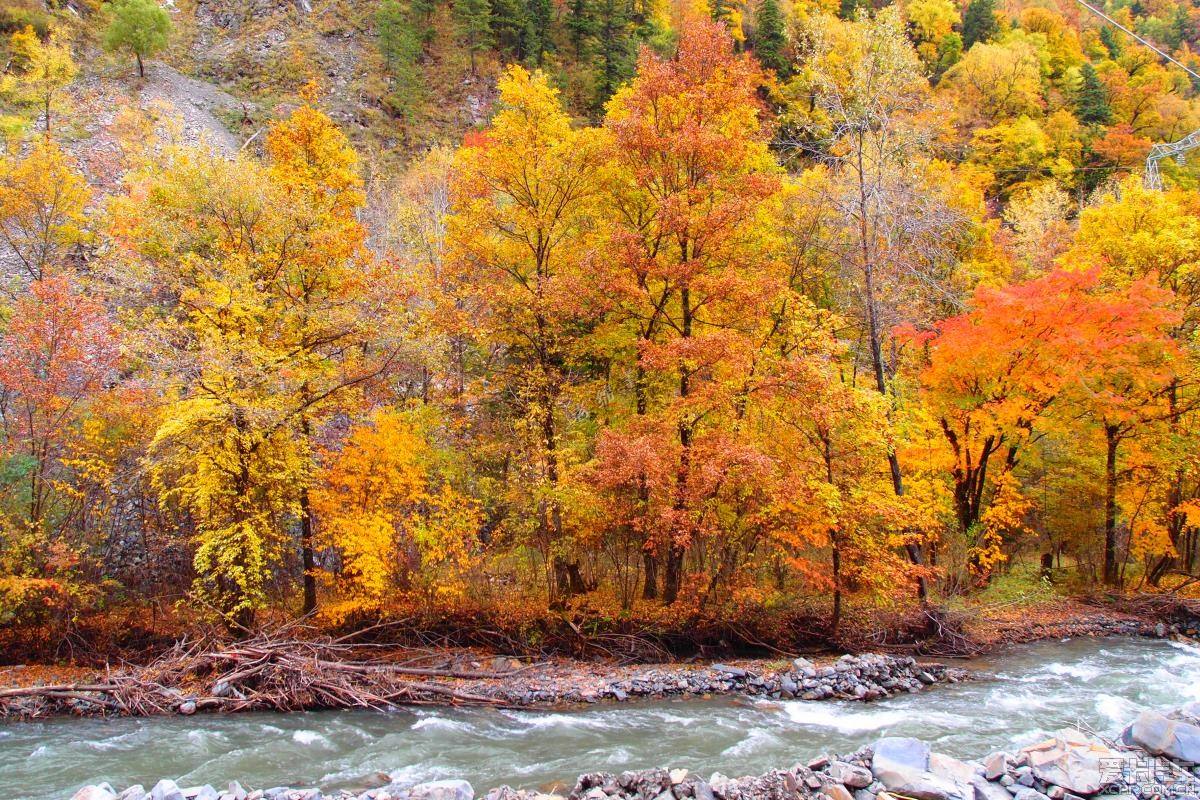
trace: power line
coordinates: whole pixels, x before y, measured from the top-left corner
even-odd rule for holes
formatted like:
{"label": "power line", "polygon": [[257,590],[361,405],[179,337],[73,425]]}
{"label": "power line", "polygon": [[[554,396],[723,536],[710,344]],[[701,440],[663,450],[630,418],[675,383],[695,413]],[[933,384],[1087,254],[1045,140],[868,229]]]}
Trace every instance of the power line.
{"label": "power line", "polygon": [[[1159,162],[1168,157],[1174,157],[1181,163],[1188,152],[1200,146],[1200,131],[1196,131],[1175,142],[1153,144],[1147,157],[1143,181],[1148,188],[1162,191],[1163,185]],[[1200,75],[1184,64],[1125,26],[1084,0],[1076,0],[1076,2],[1130,36],[1169,62],[1179,67],[1199,82]]]}
{"label": "power line", "polygon": [[1120,23],[1102,11],[1082,0],[1075,1],[1095,14],[1129,35],[1142,44],[1170,62],[1180,67],[1193,77],[1200,81],[1200,75],[1183,63],[1161,50],[1149,41]]}

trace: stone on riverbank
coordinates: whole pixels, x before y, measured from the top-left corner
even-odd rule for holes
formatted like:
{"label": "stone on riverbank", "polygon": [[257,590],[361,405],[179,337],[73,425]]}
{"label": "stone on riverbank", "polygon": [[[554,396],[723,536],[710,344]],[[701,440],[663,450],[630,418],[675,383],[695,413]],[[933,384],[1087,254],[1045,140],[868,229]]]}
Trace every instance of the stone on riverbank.
{"label": "stone on riverbank", "polygon": [[417,785],[408,790],[407,794],[408,800],[473,800],[474,792],[470,783],[462,780],[440,780]]}
{"label": "stone on riverbank", "polygon": [[915,800],[974,800],[974,791],[970,788],[931,771],[933,756],[927,744],[919,740],[909,738],[889,737],[878,741],[875,746],[871,770],[875,778],[891,792]]}
{"label": "stone on riverbank", "polygon": [[1061,731],[1053,738],[1025,748],[1021,752],[1026,756],[1034,777],[1047,784],[1059,786],[1073,793],[1087,795],[1099,792],[1106,784],[1101,772],[1101,761],[1116,758],[1116,753],[1102,743],[1078,732],[1069,730]]}
{"label": "stone on riverbank", "polygon": [[[672,667],[653,667],[597,689],[564,691],[557,700],[593,702],[601,697],[623,701],[634,698],[737,694],[783,699],[823,700],[833,698],[868,701],[901,693],[916,692],[933,683],[962,681],[969,676],[966,671],[935,663],[919,664],[913,658],[867,653],[859,655],[843,655],[831,666],[817,668],[807,659],[797,658],[783,671],[764,670],[760,673],[751,668],[717,663],[705,669],[680,669]],[[523,704],[538,693],[525,692],[520,695],[507,698]]]}
{"label": "stone on riverbank", "polygon": [[[1153,711],[1145,711],[1139,715],[1123,734],[1124,742],[1141,748],[1152,754],[1164,756],[1171,759],[1193,763],[1200,763],[1200,727],[1180,719],[1173,719]],[[1190,713],[1181,708],[1178,714],[1191,719]]]}
{"label": "stone on riverbank", "polygon": [[183,793],[174,781],[167,779],[163,779],[154,785],[150,791],[149,796],[150,800],[185,800]]}

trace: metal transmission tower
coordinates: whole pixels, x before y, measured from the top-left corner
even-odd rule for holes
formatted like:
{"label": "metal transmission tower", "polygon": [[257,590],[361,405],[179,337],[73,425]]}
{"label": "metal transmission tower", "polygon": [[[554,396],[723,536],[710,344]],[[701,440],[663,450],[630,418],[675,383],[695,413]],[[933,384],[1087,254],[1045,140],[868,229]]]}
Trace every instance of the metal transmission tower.
{"label": "metal transmission tower", "polygon": [[[1144,178],[1145,187],[1155,190],[1163,190],[1160,164],[1162,160],[1173,157],[1182,164],[1187,153],[1200,146],[1200,131],[1195,131],[1174,142],[1153,144],[1147,157]],[[1199,82],[1200,75],[1187,66],[1097,8],[1082,0],[1076,0],[1077,3],[1134,39],[1157,54],[1165,60],[1178,66]]]}

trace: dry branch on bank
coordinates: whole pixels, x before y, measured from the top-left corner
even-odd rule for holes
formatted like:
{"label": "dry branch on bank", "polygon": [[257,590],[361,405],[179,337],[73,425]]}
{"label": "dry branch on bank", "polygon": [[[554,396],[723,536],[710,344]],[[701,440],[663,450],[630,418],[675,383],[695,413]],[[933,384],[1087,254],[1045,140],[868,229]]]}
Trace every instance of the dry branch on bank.
{"label": "dry branch on bank", "polygon": [[99,711],[137,715],[192,713],[198,710],[226,711],[263,710],[291,711],[306,709],[358,707],[380,709],[398,705],[480,705],[504,707],[507,701],[458,686],[455,682],[497,680],[511,677],[525,668],[500,671],[472,669],[443,660],[437,665],[415,665],[357,658],[354,645],[328,638],[295,638],[286,629],[256,635],[234,643],[209,641],[181,642],[150,664],[111,672],[104,681],[0,689],[0,716],[41,716],[58,713],[92,713]]}

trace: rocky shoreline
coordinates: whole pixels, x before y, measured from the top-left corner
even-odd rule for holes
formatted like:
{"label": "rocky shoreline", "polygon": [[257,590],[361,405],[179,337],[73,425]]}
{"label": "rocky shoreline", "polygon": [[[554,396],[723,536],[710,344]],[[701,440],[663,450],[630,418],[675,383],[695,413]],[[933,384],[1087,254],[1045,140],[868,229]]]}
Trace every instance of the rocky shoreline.
{"label": "rocky shoreline", "polygon": [[471,692],[487,694],[519,707],[552,706],[637,699],[714,696],[735,694],[780,699],[820,700],[835,699],[869,701],[905,692],[915,692],[939,682],[958,682],[969,678],[969,671],[934,662],[919,662],[913,658],[869,653],[858,655],[844,655],[831,663],[821,665],[803,657],[786,662],[743,661],[705,665],[659,665],[623,669],[596,681],[584,675],[538,677],[536,672],[497,686],[471,685]]}
{"label": "rocky shoreline", "polygon": [[1084,800],[1102,797],[1117,800],[1180,800],[1200,795],[1200,703],[1191,703],[1168,714],[1145,711],[1124,730],[1119,742],[1109,742],[1077,730],[1065,730],[1015,753],[994,752],[977,761],[963,761],[933,752],[927,743],[911,738],[886,737],[865,748],[843,756],[823,756],[808,763],[741,778],[729,778],[717,773],[706,779],[683,769],[653,769],[620,773],[591,773],[580,776],[568,796],[501,786],[478,796],[467,781],[445,780],[407,786],[391,783],[359,793],[340,791],[325,795],[318,789],[282,788],[248,791],[235,781],[222,791],[209,786],[182,788],[166,778],[148,790],[136,785],[118,793],[106,784],[82,787],[71,800]]}
{"label": "rocky shoreline", "polygon": [[[619,667],[570,661],[556,661],[527,665],[505,656],[462,664],[472,674],[500,677],[443,678],[420,677],[394,687],[415,687],[404,695],[423,703],[456,704],[456,698],[468,698],[472,703],[514,708],[554,708],[585,704],[643,699],[741,695],[777,699],[870,701],[902,693],[911,693],[941,682],[957,682],[969,678],[967,670],[901,656],[862,654],[819,663],[803,658],[769,661],[757,660],[707,664],[666,664]],[[128,704],[116,705],[100,686],[84,685],[0,690],[0,718],[30,719],[58,714],[89,715],[139,713]],[[274,710],[269,704],[256,703],[252,686],[243,688],[217,677],[209,683],[180,687],[172,685],[160,691],[162,701],[150,707],[161,713],[193,714],[200,711],[245,710]],[[323,697],[307,708],[329,708]],[[363,669],[366,679],[372,678],[372,667]]]}

